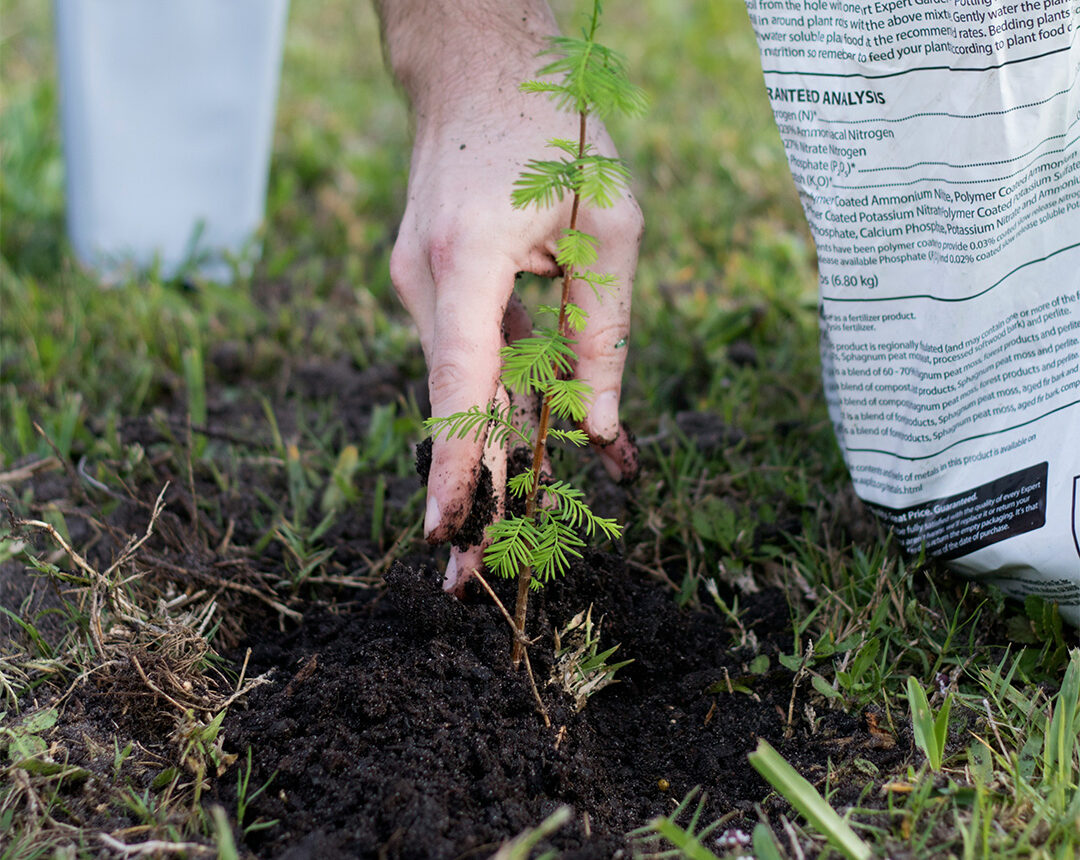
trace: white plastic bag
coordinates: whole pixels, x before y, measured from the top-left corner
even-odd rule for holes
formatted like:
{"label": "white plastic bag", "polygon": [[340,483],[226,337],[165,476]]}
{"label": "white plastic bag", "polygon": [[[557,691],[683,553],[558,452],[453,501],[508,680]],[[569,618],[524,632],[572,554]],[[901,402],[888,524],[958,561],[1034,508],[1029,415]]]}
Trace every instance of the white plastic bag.
{"label": "white plastic bag", "polygon": [[964,575],[991,581],[1015,596],[1036,594],[1058,603],[1065,618],[1080,625],[1080,1],[1072,0],[746,0],[757,35],[769,97],[818,249],[824,379],[831,416],[857,491],[889,525],[907,550],[938,556]]}

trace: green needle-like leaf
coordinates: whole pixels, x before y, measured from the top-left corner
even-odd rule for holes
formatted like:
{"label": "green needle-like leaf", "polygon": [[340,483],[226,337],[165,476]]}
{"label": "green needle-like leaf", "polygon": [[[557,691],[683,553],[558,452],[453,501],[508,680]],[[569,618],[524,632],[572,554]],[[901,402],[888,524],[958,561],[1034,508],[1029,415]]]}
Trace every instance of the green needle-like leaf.
{"label": "green needle-like leaf", "polygon": [[[588,315],[580,306],[568,302],[565,309],[566,313],[566,320],[568,325],[572,330],[580,332],[585,329]],[[582,279],[579,274],[575,274],[575,276]]]}
{"label": "green needle-like leaf", "polygon": [[511,197],[512,207],[521,209],[534,204],[540,208],[550,207],[558,200],[562,200],[565,193],[573,191],[574,184],[578,179],[577,175],[578,171],[573,162],[540,160],[529,160],[515,182]]}
{"label": "green needle-like leaf", "polygon": [[583,528],[590,537],[598,530],[608,537],[614,539],[621,535],[621,528],[613,518],[605,518],[596,516],[585,502],[583,493],[578,489],[562,481],[557,481],[544,487],[545,493],[556,503],[561,519],[573,528]]}
{"label": "green needle-like leaf", "polygon": [[578,169],[572,178],[574,188],[586,203],[601,208],[611,207],[617,200],[622,190],[626,188],[630,178],[630,172],[624,163],[619,159],[604,156],[594,155],[577,159],[575,164]]}
{"label": "green needle-like leaf", "polygon": [[540,543],[541,537],[538,527],[529,519],[524,517],[513,517],[496,522],[489,526],[486,531],[491,542],[484,552],[484,564],[501,577],[508,578],[515,576],[519,571],[532,565],[534,548]]}
{"label": "green needle-like leaf", "polygon": [[572,362],[576,357],[572,347],[573,342],[552,329],[545,328],[538,330],[534,336],[519,339],[501,350],[504,366],[502,376],[503,383],[509,388],[525,393],[542,392],[561,374],[568,374],[572,368]]}
{"label": "green needle-like leaf", "polygon": [[597,249],[598,239],[594,236],[579,230],[566,228],[556,244],[556,260],[563,268],[593,265],[597,258]]}
{"label": "green needle-like leaf", "polygon": [[568,443],[580,447],[582,447],[588,444],[588,436],[582,431],[577,429],[571,430],[549,429],[549,438]]}
{"label": "green needle-like leaf", "polygon": [[602,290],[610,294],[618,284],[618,282],[614,275],[606,273],[600,273],[590,270],[575,270],[574,275],[575,279],[585,282],[591,286],[597,298],[602,298],[601,291]]}
{"label": "green needle-like leaf", "polygon": [[578,548],[585,546],[585,542],[580,538],[571,526],[548,511],[542,511],[539,531],[540,539],[533,552],[534,578],[534,588],[538,588],[555,576],[565,574],[570,564],[570,556],[581,558]]}
{"label": "green needle-like leaf", "polygon": [[556,379],[548,383],[545,394],[550,397],[550,406],[553,414],[562,419],[579,422],[585,418],[586,412],[586,400],[592,390],[590,386],[581,380],[573,379]]}
{"label": "green needle-like leaf", "polygon": [[514,437],[524,444],[531,446],[533,441],[527,430],[517,427],[511,419],[516,407],[510,405],[501,410],[491,406],[484,408],[474,406],[467,410],[444,417],[434,417],[424,420],[424,426],[435,440],[444,435],[446,439],[465,438],[470,435],[478,442],[487,431],[487,444],[504,445],[510,437]]}
{"label": "green needle-like leaf", "polygon": [[533,487],[534,481],[534,475],[530,469],[509,478],[507,482],[507,488],[509,493],[516,498],[523,498],[530,492]]}
{"label": "green needle-like leaf", "polygon": [[[559,36],[549,38],[550,48],[543,53],[556,56],[554,60],[539,70],[541,76],[561,76],[561,83],[531,88],[527,91],[549,93],[559,106],[579,112],[593,113],[604,118],[616,113],[639,116],[647,107],[647,100],[643,91],[628,80],[625,62],[619,54],[587,37],[583,39]],[[545,84],[541,81],[532,83]]]}
{"label": "green needle-like leaf", "polygon": [[561,138],[554,138],[547,141],[546,145],[551,148],[557,149],[567,154],[570,158],[575,160],[582,156],[590,154],[593,149],[593,145],[586,142],[584,152],[579,152],[579,142],[574,140]]}

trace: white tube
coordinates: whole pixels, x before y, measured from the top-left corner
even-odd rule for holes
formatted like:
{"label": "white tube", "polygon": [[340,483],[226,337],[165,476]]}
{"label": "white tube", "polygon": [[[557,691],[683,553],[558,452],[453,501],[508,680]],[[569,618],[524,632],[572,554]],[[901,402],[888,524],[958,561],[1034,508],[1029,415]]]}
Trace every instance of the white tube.
{"label": "white tube", "polygon": [[200,276],[226,281],[233,273],[225,258],[247,251],[263,217],[269,161],[288,0],[55,0],[62,122],[67,173],[67,217],[69,236],[78,259],[114,279],[130,267],[145,268],[159,262],[163,276],[170,277],[195,260]]}

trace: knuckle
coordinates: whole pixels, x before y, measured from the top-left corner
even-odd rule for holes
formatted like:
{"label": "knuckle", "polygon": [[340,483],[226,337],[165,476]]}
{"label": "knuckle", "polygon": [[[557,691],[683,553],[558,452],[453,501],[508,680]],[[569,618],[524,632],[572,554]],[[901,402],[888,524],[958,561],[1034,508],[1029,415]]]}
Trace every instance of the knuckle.
{"label": "knuckle", "polygon": [[497,205],[491,205],[485,196],[457,203],[434,216],[425,230],[423,243],[432,276],[437,285],[444,277],[473,266],[477,261],[525,256],[519,246],[528,244],[527,231],[522,232],[522,224],[527,222],[507,206],[505,212]]}
{"label": "knuckle", "polygon": [[392,284],[396,292],[403,303],[408,304],[408,297],[413,290],[417,279],[417,264],[415,250],[411,243],[400,237],[395,243],[391,253],[389,265],[389,271]]}
{"label": "knuckle", "polygon": [[474,404],[465,402],[467,394],[472,387],[473,376],[468,369],[468,363],[460,360],[455,354],[446,355],[445,348],[442,355],[434,360],[429,369],[428,380],[429,393],[433,402],[455,404],[455,408],[465,409]]}
{"label": "knuckle", "polygon": [[448,276],[454,273],[490,249],[490,238],[494,232],[485,223],[486,214],[458,209],[453,212],[453,217],[441,218],[432,223],[426,242],[426,251],[432,277],[437,285]]}
{"label": "knuckle", "polygon": [[629,323],[624,320],[610,320],[606,321],[591,321],[585,331],[586,337],[580,339],[577,348],[579,359],[594,362],[600,360],[606,362],[616,362],[621,368],[626,350],[617,344],[624,344],[629,335]]}
{"label": "knuckle", "polygon": [[635,199],[628,193],[619,203],[610,209],[604,211],[601,216],[604,231],[618,240],[632,244],[636,247],[640,243],[644,230],[644,218],[640,207]]}
{"label": "knuckle", "polygon": [[440,231],[431,237],[428,244],[428,256],[432,277],[437,285],[457,268],[461,250],[460,233],[452,228]]}

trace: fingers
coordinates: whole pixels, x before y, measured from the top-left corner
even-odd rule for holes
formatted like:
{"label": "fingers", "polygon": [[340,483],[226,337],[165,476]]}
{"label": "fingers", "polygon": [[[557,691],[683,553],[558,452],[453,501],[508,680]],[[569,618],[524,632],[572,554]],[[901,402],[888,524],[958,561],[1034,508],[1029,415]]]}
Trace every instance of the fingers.
{"label": "fingers", "polygon": [[638,470],[636,449],[618,418],[621,383],[629,344],[631,294],[643,222],[640,211],[632,198],[628,197],[614,209],[590,213],[583,229],[598,237],[598,259],[592,270],[613,275],[617,284],[609,291],[601,289],[599,296],[588,283],[576,279],[571,287],[571,300],[589,314],[585,329],[577,335],[576,351],[578,355],[575,375],[592,388],[592,399],[582,426],[609,473],[615,479],[628,480],[635,476]]}
{"label": "fingers", "polygon": [[390,274],[392,283],[401,302],[414,321],[426,362],[430,362],[430,351],[434,337],[435,305],[435,288],[430,265],[422,251],[416,222],[409,207],[406,211],[400,226],[398,237],[393,248],[390,261]]}
{"label": "fingers", "polygon": [[[477,407],[486,408],[496,397],[500,370],[501,324],[507,299],[512,288],[514,272],[511,265],[464,243],[454,247],[451,260],[441,260],[433,253],[432,275],[435,282],[434,327],[429,357],[429,392],[433,417],[445,417]],[[486,425],[478,436],[472,432],[460,439],[437,438],[433,445],[424,534],[434,544],[451,539],[470,513],[486,441]],[[495,487],[501,488],[505,478],[505,456],[488,464]]]}
{"label": "fingers", "polygon": [[451,556],[446,568],[443,583],[443,590],[459,597],[463,597],[466,584],[474,572],[482,568],[483,547],[476,546],[466,550],[452,549]]}
{"label": "fingers", "polygon": [[[472,516],[480,520],[469,524],[479,529],[485,528],[489,523],[503,518],[505,514],[505,489],[507,460],[505,445],[487,444],[483,450],[482,462],[490,477],[492,495],[478,494],[474,504],[480,506],[472,511]],[[464,588],[474,571],[483,568],[483,552],[489,542],[485,532],[480,532],[483,536],[476,544],[469,546],[452,546],[451,555],[444,576],[443,589],[459,596],[463,596]],[[495,398],[495,405],[502,409],[508,402],[508,396],[504,387],[499,384]],[[468,539],[476,539],[476,533],[471,533]]]}

